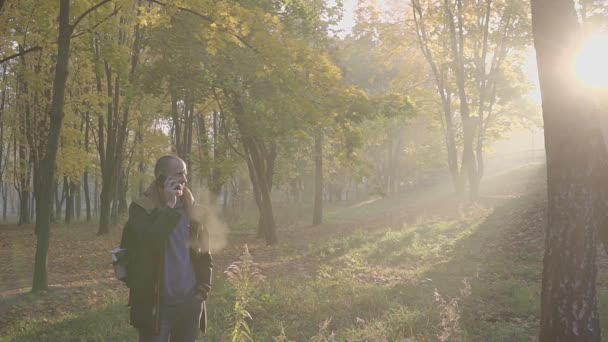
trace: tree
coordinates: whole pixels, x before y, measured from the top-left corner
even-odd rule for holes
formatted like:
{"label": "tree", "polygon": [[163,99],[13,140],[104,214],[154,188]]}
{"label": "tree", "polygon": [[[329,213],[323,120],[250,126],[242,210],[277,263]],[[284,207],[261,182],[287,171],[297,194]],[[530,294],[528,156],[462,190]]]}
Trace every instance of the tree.
{"label": "tree", "polygon": [[57,60],[55,68],[50,115],[50,126],[46,148],[46,152],[41,161],[41,169],[47,171],[38,173],[36,179],[37,186],[36,197],[36,222],[35,229],[37,240],[32,293],[48,289],[47,270],[47,258],[49,243],[49,238],[52,195],[52,185],[54,181],[56,158],[63,121],[64,114],[65,88],[68,75],[68,67],[70,51],[70,45],[74,29],[82,19],[93,11],[111,0],[103,0],[85,11],[70,25],[70,0],[60,0],[59,7],[59,18],[57,54]]}
{"label": "tree", "polygon": [[572,0],[532,0],[532,21],[542,99],[547,160],[548,222],[546,232],[541,301],[540,341],[601,341],[596,288],[596,243],[598,236],[598,229],[605,225],[606,197],[603,190],[608,156],[599,128],[599,118],[590,99],[581,85],[577,83],[569,66],[582,36],[574,4]]}
{"label": "tree", "polygon": [[[472,2],[455,1],[415,0],[412,4],[413,15],[418,42],[430,68],[443,111],[446,146],[448,154],[448,164],[456,191],[463,192],[468,181],[470,197],[474,199],[478,196],[479,184],[483,175],[483,149],[488,130],[496,120],[496,106],[499,101],[503,104],[513,101],[521,101],[522,90],[513,92],[514,88],[525,88],[525,84],[512,78],[506,81],[514,70],[521,69],[522,59],[518,53],[527,44],[528,20],[527,9],[523,1],[488,0]],[[461,141],[462,157],[458,158],[458,145]]]}
{"label": "tree", "polygon": [[108,234],[112,217],[116,222],[122,202],[122,210],[126,210],[126,198],[121,198],[119,189],[124,188],[127,181],[124,177],[124,165],[129,129],[128,125],[134,98],[133,84],[139,62],[140,51],[142,47],[142,34],[138,17],[140,1],[136,2],[126,2],[120,13],[115,21],[115,25],[106,25],[105,30],[94,39],[93,47],[97,64],[96,71],[96,82],[98,94],[102,99],[102,91],[107,95],[105,99],[106,108],[105,113],[98,113],[98,150],[101,169],[102,187],[100,202],[99,224],[98,235]]}

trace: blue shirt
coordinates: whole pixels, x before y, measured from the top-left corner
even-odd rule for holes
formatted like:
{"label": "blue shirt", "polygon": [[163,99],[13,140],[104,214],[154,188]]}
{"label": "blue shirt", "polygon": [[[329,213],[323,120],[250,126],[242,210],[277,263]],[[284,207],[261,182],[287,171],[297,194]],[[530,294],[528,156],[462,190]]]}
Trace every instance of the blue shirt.
{"label": "blue shirt", "polygon": [[190,256],[189,240],[190,236],[189,221],[184,211],[182,203],[178,199],[177,207],[181,214],[181,218],[176,227],[169,236],[165,244],[163,276],[163,283],[162,302],[165,304],[179,304],[194,297],[196,280]]}

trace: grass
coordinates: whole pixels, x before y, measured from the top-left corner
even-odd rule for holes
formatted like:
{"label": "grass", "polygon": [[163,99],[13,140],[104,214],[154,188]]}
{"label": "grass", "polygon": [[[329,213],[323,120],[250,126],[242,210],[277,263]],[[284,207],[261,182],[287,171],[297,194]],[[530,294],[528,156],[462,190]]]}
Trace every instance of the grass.
{"label": "grass", "polygon": [[[365,216],[351,206],[341,206],[328,213],[329,222],[319,227],[293,225],[281,232],[282,244],[273,248],[247,239],[252,256],[267,279],[253,290],[247,309],[253,318],[249,323],[254,341],[310,341],[437,341],[442,339],[449,341],[528,341],[537,339],[545,205],[542,169],[531,167],[512,172],[486,184],[485,198],[475,205],[463,207],[454,199],[435,193],[435,197],[406,194],[399,198],[380,199],[366,204]],[[129,341],[135,338],[134,330],[127,324],[126,290],[108,277],[105,251],[117,241],[117,236],[95,238],[93,228],[57,228],[54,237],[56,243],[72,245],[71,253],[57,251],[52,253],[51,271],[62,270],[52,281],[55,285],[48,293],[35,295],[6,291],[0,295],[0,341]],[[225,250],[217,254],[214,284],[208,305],[210,327],[205,341],[226,341],[229,334],[236,294],[223,273],[230,262],[238,259],[239,248],[247,235],[237,234]],[[31,260],[31,238],[17,230],[1,231],[1,238],[16,241],[21,247],[0,252],[0,263],[15,263],[3,266],[13,277],[27,279],[32,266],[22,260]],[[600,310],[605,313],[608,308],[606,262],[603,258],[600,262]],[[465,278],[470,287],[470,295],[461,294]],[[0,288],[9,289],[9,277],[2,277]],[[451,321],[449,330],[441,322]],[[67,265],[71,268],[68,273],[61,265]]]}

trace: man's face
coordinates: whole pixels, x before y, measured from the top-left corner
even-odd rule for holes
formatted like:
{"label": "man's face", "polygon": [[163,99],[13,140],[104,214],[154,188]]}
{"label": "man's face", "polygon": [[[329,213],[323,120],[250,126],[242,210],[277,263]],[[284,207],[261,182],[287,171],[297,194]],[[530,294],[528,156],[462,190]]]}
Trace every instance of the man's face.
{"label": "man's face", "polygon": [[187,182],[187,172],[185,163],[179,160],[174,160],[171,164],[169,171],[167,176],[173,179],[177,182],[183,186],[185,186]]}

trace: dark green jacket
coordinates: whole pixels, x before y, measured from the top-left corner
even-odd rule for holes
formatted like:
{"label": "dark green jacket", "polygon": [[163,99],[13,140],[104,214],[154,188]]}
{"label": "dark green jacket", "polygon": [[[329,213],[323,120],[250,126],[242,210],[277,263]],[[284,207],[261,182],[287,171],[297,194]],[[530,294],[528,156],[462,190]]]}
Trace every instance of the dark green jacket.
{"label": "dark green jacket", "polygon": [[[121,247],[127,249],[127,285],[129,289],[130,322],[135,327],[145,333],[156,335],[160,333],[160,302],[165,242],[172,231],[177,225],[181,217],[180,212],[176,209],[161,207],[151,197],[144,197],[132,202],[129,209],[129,218],[122,233]],[[212,266],[212,258],[209,250],[208,231],[202,224],[190,219],[190,247],[192,263],[195,273],[197,294],[206,298],[211,286]],[[202,332],[206,332],[207,320],[206,308],[204,304],[200,322],[200,328]]]}

